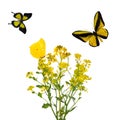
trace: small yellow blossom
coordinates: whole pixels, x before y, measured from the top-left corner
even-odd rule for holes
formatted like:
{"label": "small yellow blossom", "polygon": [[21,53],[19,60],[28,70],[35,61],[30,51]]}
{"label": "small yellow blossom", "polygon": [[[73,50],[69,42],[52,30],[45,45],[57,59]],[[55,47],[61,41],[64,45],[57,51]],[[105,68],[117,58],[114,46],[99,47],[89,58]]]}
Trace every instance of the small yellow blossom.
{"label": "small yellow blossom", "polygon": [[84,62],[90,64],[92,62],[89,60],[85,59]]}
{"label": "small yellow blossom", "polygon": [[60,51],[62,51],[60,50],[64,47],[60,45],[58,45],[58,46],[54,48],[54,52],[57,53]]}
{"label": "small yellow blossom", "polygon": [[29,91],[33,91],[34,86],[29,86],[27,90]]}
{"label": "small yellow blossom", "polygon": [[60,68],[66,68],[70,65],[69,64],[65,62],[61,62],[59,65]]}
{"label": "small yellow blossom", "polygon": [[52,53],[48,53],[47,56],[48,61],[51,63],[52,62],[56,62],[57,61],[56,56],[51,54]]}
{"label": "small yellow blossom", "polygon": [[30,47],[30,52],[33,57],[38,58],[44,57],[46,53],[46,45],[44,39],[41,38],[38,42],[33,43]]}
{"label": "small yellow blossom", "polygon": [[47,90],[48,90],[48,87],[46,86],[44,86],[40,88],[40,92],[43,93]]}
{"label": "small yellow blossom", "polygon": [[77,53],[75,54],[74,54],[76,59],[78,59],[78,61],[81,57],[81,54]]}
{"label": "small yellow blossom", "polygon": [[26,77],[29,78],[33,76],[33,72],[27,72]]}
{"label": "small yellow blossom", "polygon": [[91,64],[91,61],[86,59],[84,61],[87,67],[89,68]]}
{"label": "small yellow blossom", "polygon": [[68,51],[67,53],[67,49],[64,47],[60,45],[59,44],[56,48],[55,46],[54,53],[54,54],[60,56],[61,59],[64,59],[71,55]]}

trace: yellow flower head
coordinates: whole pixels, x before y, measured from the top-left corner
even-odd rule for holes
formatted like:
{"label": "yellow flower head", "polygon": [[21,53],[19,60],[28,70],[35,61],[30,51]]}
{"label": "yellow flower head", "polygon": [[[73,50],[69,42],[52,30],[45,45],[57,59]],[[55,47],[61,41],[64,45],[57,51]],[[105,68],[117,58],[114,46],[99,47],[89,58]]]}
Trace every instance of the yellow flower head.
{"label": "yellow flower head", "polygon": [[54,51],[55,55],[58,55],[62,58],[60,59],[64,59],[68,57],[69,55],[70,57],[70,53],[66,51],[68,50],[64,47],[60,45],[56,46],[58,47],[55,47]]}
{"label": "yellow flower head", "polygon": [[34,86],[29,86],[27,90],[29,91],[33,91]]}
{"label": "yellow flower head", "polygon": [[65,62],[61,62],[59,65],[60,68],[66,68],[70,65],[69,64]]}
{"label": "yellow flower head", "polygon": [[81,54],[77,53],[75,54],[74,54],[76,59],[78,59],[78,61],[81,57]]}
{"label": "yellow flower head", "polygon": [[38,42],[33,43],[30,47],[30,52],[33,57],[38,58],[44,57],[46,53],[46,44],[44,40],[44,39],[41,38]]}
{"label": "yellow flower head", "polygon": [[26,77],[29,78],[33,76],[33,72],[27,72]]}

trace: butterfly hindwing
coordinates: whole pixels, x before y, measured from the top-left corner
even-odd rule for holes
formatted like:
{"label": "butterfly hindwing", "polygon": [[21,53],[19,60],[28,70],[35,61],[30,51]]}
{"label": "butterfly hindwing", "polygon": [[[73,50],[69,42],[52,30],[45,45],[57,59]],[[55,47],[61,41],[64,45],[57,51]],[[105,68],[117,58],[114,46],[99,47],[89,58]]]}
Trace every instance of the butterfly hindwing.
{"label": "butterfly hindwing", "polygon": [[98,36],[104,39],[107,39],[108,35],[108,30],[104,28],[101,28],[97,30],[96,33]]}
{"label": "butterfly hindwing", "polygon": [[26,27],[24,23],[21,23],[19,27],[19,30],[25,34],[27,30],[26,31]]}
{"label": "butterfly hindwing", "polygon": [[99,46],[99,42],[100,44],[98,37],[94,34],[90,36],[92,37],[89,38],[89,45],[93,47],[95,47]]}

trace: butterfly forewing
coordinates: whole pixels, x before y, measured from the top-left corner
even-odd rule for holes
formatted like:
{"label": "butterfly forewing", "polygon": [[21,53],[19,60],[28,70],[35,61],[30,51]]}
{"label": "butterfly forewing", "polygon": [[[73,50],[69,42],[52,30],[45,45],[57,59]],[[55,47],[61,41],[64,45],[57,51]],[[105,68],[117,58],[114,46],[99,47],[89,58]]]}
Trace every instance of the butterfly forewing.
{"label": "butterfly forewing", "polygon": [[20,13],[15,13],[14,16],[16,19],[21,20],[22,20],[23,15]]}
{"label": "butterfly forewing", "polygon": [[105,24],[102,17],[101,13],[99,11],[95,14],[94,21],[94,28],[95,32],[99,29],[104,27],[105,25]]}
{"label": "butterfly forewing", "polygon": [[88,31],[76,31],[72,33],[73,36],[83,41],[84,42],[90,41],[89,40],[89,38],[92,37],[90,36],[94,34]]}
{"label": "butterfly forewing", "polygon": [[24,21],[28,20],[30,17],[31,19],[32,13],[25,13],[22,19]]}

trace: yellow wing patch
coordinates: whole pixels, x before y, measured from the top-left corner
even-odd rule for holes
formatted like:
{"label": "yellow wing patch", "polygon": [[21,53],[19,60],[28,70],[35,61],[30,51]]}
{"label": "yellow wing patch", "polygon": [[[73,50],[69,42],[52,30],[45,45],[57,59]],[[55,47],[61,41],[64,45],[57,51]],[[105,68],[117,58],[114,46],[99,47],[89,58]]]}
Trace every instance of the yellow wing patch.
{"label": "yellow wing patch", "polygon": [[20,21],[12,21],[13,26],[15,27],[19,27],[20,23],[21,25]]}

